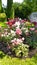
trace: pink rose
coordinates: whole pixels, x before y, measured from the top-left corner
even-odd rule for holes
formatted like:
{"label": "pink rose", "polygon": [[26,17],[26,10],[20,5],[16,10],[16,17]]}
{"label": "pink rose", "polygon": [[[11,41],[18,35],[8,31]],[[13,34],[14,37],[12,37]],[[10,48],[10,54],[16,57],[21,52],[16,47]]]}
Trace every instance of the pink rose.
{"label": "pink rose", "polygon": [[34,31],[36,29],[34,28],[30,28],[31,31]]}
{"label": "pink rose", "polygon": [[21,23],[24,23],[26,21],[22,20],[21,19]]}
{"label": "pink rose", "polygon": [[17,45],[23,42],[22,39],[15,39],[11,41],[12,45]]}
{"label": "pink rose", "polygon": [[21,29],[17,28],[19,29],[16,29],[16,33],[17,35],[21,35],[22,33]]}

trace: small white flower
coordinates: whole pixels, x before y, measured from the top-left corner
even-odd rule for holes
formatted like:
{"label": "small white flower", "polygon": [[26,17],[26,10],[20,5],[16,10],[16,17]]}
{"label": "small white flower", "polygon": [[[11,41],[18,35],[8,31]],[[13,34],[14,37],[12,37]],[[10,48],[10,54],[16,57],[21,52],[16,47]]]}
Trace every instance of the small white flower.
{"label": "small white flower", "polygon": [[11,30],[11,33],[14,37],[15,35],[15,31]]}
{"label": "small white flower", "polygon": [[15,23],[15,26],[19,27],[20,26],[20,22],[19,21]]}
{"label": "small white flower", "polygon": [[28,28],[25,32],[25,33],[30,31],[28,30]]}
{"label": "small white flower", "polygon": [[22,20],[20,17],[19,20]]}
{"label": "small white flower", "polygon": [[14,40],[11,40],[11,42],[12,44]]}
{"label": "small white flower", "polygon": [[14,32],[12,29],[11,31],[12,35]]}
{"label": "small white flower", "polygon": [[1,34],[1,38],[2,37],[5,35]]}
{"label": "small white flower", "polygon": [[24,42],[24,37],[22,39]]}
{"label": "small white flower", "polygon": [[17,39],[17,40],[18,43],[22,43],[23,42],[22,39]]}
{"label": "small white flower", "polygon": [[13,39],[16,40],[16,38]]}
{"label": "small white flower", "polygon": [[14,36],[16,35],[15,31],[11,30],[11,35]]}

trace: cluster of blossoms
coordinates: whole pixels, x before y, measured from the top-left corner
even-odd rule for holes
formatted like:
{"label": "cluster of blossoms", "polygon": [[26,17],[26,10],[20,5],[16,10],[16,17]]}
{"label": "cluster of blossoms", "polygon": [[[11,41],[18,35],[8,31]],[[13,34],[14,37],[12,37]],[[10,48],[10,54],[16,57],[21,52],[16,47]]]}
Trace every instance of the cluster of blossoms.
{"label": "cluster of blossoms", "polygon": [[8,48],[11,49],[12,49],[12,50],[15,54],[17,56],[22,56],[22,55],[26,57],[28,55],[28,51],[30,46],[33,47],[37,46],[37,28],[33,23],[29,22],[27,22],[29,21],[25,19],[23,20],[19,18],[14,18],[16,19],[9,19],[7,23],[6,21],[7,27],[5,28],[0,27],[0,41],[2,43],[1,41],[3,41],[3,42],[8,44]]}
{"label": "cluster of blossoms", "polygon": [[11,41],[12,45],[17,45],[21,43],[23,43],[24,39],[25,38],[19,38],[21,39],[15,38],[12,40]]}
{"label": "cluster of blossoms", "polygon": [[20,25],[20,24],[26,22],[28,20],[24,19],[26,20],[23,20],[19,18],[14,18],[16,19],[9,19],[9,21],[5,23],[8,25],[9,25],[10,29],[12,26],[17,26],[18,29]]}
{"label": "cluster of blossoms", "polygon": [[[27,36],[29,36],[30,31],[35,31],[33,32],[37,33],[37,29],[35,29],[35,27],[33,23],[27,22],[29,21],[25,19],[23,20],[19,18],[14,18],[16,19],[9,19],[8,23],[7,21],[6,23],[8,27],[7,29],[4,29],[3,32],[0,32],[0,36],[2,37],[5,36],[3,37],[7,37],[11,36],[12,44],[14,41],[14,44],[18,44],[22,42],[22,40],[21,38],[20,40],[20,35],[22,39],[23,37],[25,36],[22,37],[23,33]],[[0,26],[0,30],[2,30],[1,28]],[[17,39],[16,40],[16,38],[17,38]]]}

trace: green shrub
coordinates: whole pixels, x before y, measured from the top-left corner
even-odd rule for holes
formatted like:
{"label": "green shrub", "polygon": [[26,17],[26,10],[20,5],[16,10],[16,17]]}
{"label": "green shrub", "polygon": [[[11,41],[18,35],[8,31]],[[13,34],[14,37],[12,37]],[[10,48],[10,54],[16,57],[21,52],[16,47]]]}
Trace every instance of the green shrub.
{"label": "green shrub", "polygon": [[29,46],[25,44],[25,45],[22,43],[18,45],[12,47],[12,51],[16,53],[14,54],[18,57],[27,57],[28,55],[28,53],[29,49],[28,51]]}
{"label": "green shrub", "polygon": [[32,12],[32,8],[26,4],[27,5],[24,4],[22,4],[18,6],[15,10],[15,17],[19,17],[23,19],[25,18],[29,18],[28,17],[31,13]]}
{"label": "green shrub", "polygon": [[36,34],[33,30],[33,32],[30,32],[30,36],[26,36],[26,40],[30,47],[32,48],[36,48],[37,46],[37,32]]}
{"label": "green shrub", "polygon": [[1,44],[2,42],[7,44],[10,43],[11,39],[11,37],[10,36],[6,37],[8,36],[4,37],[5,36],[1,37],[0,36],[0,40]]}
{"label": "green shrub", "polygon": [[0,21],[5,21],[6,19],[6,14],[4,13],[0,13]]}

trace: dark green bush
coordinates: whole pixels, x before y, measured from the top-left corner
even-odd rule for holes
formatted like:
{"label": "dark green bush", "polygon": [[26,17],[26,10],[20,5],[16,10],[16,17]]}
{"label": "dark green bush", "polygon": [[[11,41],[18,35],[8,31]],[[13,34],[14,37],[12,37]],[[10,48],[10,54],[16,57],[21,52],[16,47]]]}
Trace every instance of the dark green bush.
{"label": "dark green bush", "polygon": [[30,36],[27,36],[26,39],[27,42],[31,48],[36,48],[37,46],[37,33],[33,32],[30,32]]}
{"label": "dark green bush", "polygon": [[25,18],[29,18],[28,17],[32,11],[32,8],[26,4],[27,5],[24,4],[22,4],[18,6],[15,10],[15,17],[19,17],[23,19]]}

